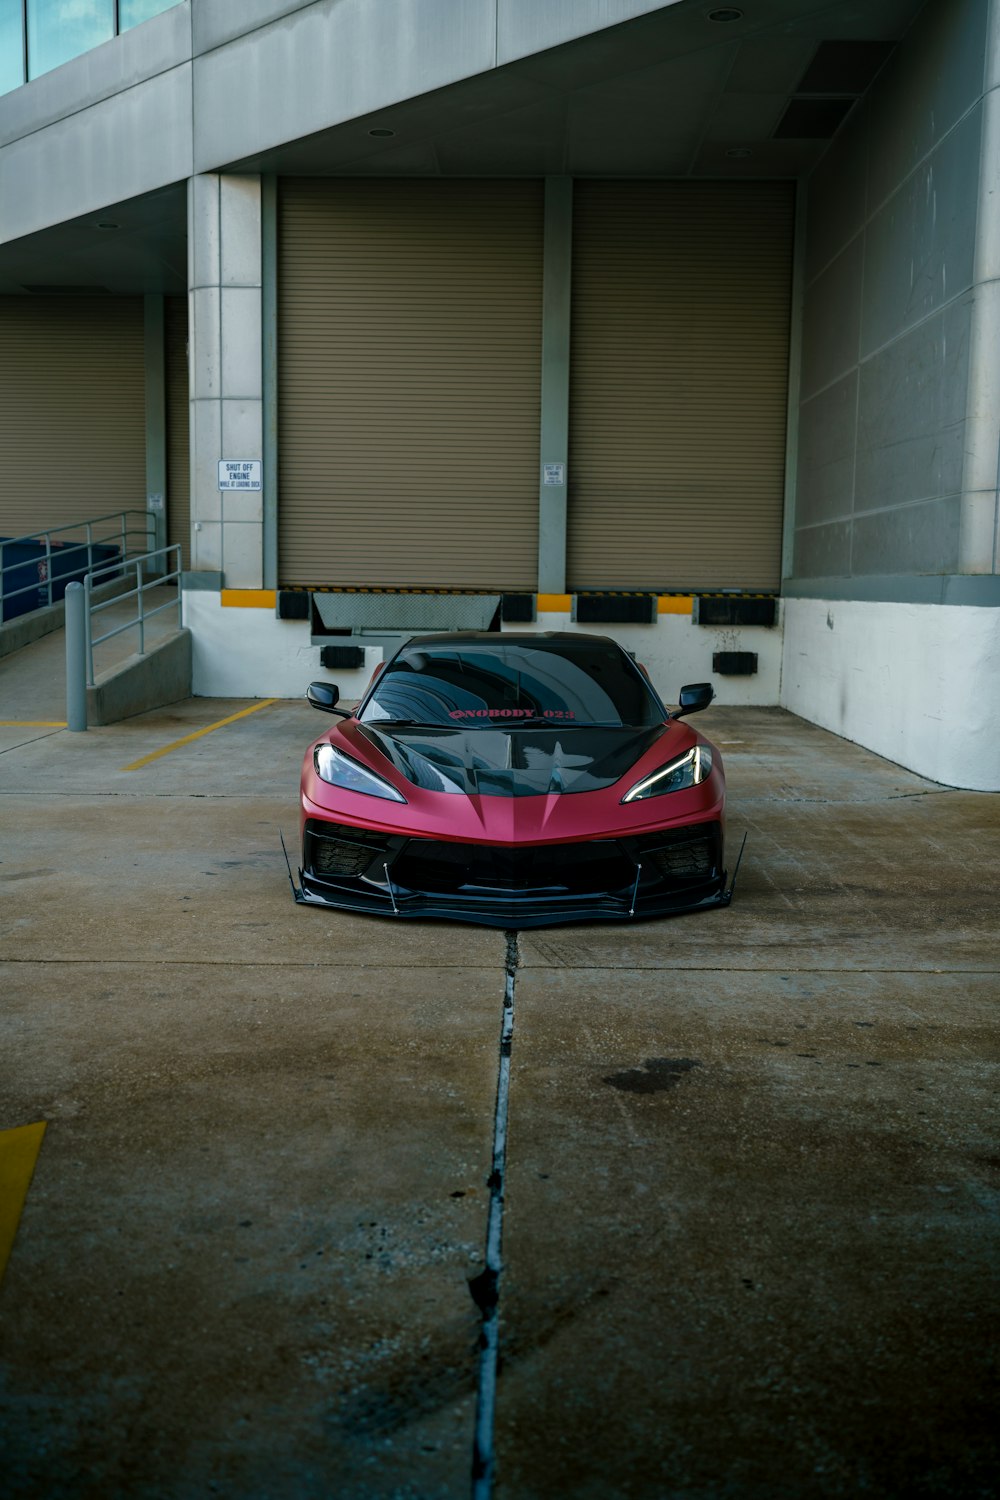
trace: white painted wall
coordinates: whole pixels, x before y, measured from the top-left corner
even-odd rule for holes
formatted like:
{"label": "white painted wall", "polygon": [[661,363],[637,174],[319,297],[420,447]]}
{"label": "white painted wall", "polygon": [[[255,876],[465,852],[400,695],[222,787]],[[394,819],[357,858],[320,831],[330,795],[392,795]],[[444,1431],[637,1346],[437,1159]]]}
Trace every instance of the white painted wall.
{"label": "white painted wall", "polygon": [[[655,625],[575,625],[568,613],[540,612],[534,624],[506,626],[508,630],[521,632],[565,630],[610,635],[634,655],[646,669],[659,694],[669,704],[676,704],[680,687],[690,683],[711,681],[719,706],[777,706],[779,702],[782,651],[779,602],[779,622],[773,627],[714,627],[694,625],[691,614],[661,614]],[[758,672],[751,677],[716,676],[712,670],[712,658],[715,651],[752,651],[758,653]]]}
{"label": "white painted wall", "polygon": [[785,622],[781,706],[921,775],[948,786],[987,791],[1000,791],[1000,609],[795,598],[784,600]]}
{"label": "white painted wall", "polygon": [[[320,666],[320,646],[311,644],[309,622],[277,619],[273,608],[224,607],[217,592],[191,590],[184,593],[184,621],[193,634],[193,692],[195,696],[226,697],[299,697],[312,680],[336,681],[346,702],[359,697],[382,655],[381,647],[367,647],[364,670],[325,669]],[[778,705],[782,654],[780,627],[723,628],[694,626],[691,615],[660,615],[656,625],[601,627],[573,625],[567,613],[540,613],[535,624],[506,627],[516,632],[569,630],[612,635],[645,666],[662,697],[670,704],[676,703],[680,687],[691,682],[712,681],[720,706]],[[758,652],[758,673],[751,677],[714,676],[711,669],[714,650],[746,650]]]}
{"label": "white painted wall", "polygon": [[218,592],[187,590],[183,598],[183,622],[193,633],[192,695],[225,698],[301,697],[312,680],[336,681],[346,702],[358,698],[381,656],[380,649],[366,648],[366,665],[364,671],[327,671],[320,666],[320,647],[311,644],[309,622],[276,619],[274,608],[223,607]]}

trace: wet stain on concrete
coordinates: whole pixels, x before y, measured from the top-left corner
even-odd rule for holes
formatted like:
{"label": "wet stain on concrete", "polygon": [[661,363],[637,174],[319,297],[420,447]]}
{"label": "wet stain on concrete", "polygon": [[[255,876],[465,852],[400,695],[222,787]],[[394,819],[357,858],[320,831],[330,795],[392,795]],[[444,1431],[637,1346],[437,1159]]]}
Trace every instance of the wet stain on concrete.
{"label": "wet stain on concrete", "polygon": [[686,1058],[647,1058],[641,1068],[635,1068],[604,1077],[602,1081],[620,1090],[644,1094],[663,1092],[675,1087],[688,1072],[701,1065],[698,1060]]}
{"label": "wet stain on concrete", "polygon": [[[324,1424],[330,1431],[361,1445],[388,1438],[420,1419],[439,1412],[475,1394],[474,1359],[475,1343],[474,1314],[466,1318],[455,1318],[440,1326],[417,1350],[405,1346],[403,1341],[393,1337],[372,1344],[366,1353],[357,1358],[353,1380],[332,1393]],[[326,1349],[316,1355],[321,1368],[330,1357]]]}

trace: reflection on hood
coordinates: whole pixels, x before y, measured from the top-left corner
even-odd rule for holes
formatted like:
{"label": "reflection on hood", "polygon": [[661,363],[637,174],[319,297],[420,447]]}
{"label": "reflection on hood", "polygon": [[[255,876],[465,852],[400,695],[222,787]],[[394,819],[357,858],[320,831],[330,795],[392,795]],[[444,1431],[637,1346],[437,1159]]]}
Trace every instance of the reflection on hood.
{"label": "reflection on hood", "polygon": [[640,730],[617,727],[482,729],[404,727],[391,731],[366,723],[359,730],[412,784],[427,790],[458,794],[515,797],[594,791],[613,785],[669,728],[663,724]]}

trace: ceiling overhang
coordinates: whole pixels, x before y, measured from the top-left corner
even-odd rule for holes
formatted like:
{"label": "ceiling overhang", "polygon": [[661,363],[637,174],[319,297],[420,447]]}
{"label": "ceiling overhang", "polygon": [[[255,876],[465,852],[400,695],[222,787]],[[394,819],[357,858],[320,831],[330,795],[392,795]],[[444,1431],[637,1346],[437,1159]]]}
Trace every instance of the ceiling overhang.
{"label": "ceiling overhang", "polygon": [[[529,177],[550,176],[697,179],[800,179],[813,169],[923,5],[921,0],[747,0],[729,7],[707,0],[684,0],[379,112],[214,168],[281,175],[393,177]],[[0,247],[0,293],[55,291],[183,294],[186,290],[186,190],[181,182]]]}

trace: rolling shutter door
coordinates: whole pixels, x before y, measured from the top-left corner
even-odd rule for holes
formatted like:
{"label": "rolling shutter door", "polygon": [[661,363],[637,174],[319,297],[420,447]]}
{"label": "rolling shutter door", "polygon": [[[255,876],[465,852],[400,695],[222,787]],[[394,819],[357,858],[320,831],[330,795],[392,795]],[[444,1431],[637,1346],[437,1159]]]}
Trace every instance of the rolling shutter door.
{"label": "rolling shutter door", "polygon": [[[127,509],[145,513],[144,323],[142,298],[13,296],[0,299],[0,496],[0,534],[17,537]],[[140,514],[133,519],[137,540],[144,523]]]}
{"label": "rolling shutter door", "polygon": [[279,576],[284,584],[493,590],[533,588],[536,582],[542,247],[542,186],[539,182],[286,180],[281,184],[279,234]]}
{"label": "rolling shutter door", "polygon": [[571,589],[773,589],[779,584],[783,499],[793,206],[791,184],[579,182],[575,188],[568,572]]}
{"label": "rolling shutter door", "polygon": [[180,544],[183,569],[189,568],[190,536],[190,483],[188,341],[188,309],[186,297],[168,297],[164,302],[166,390],[167,456],[167,512],[169,545]]}

